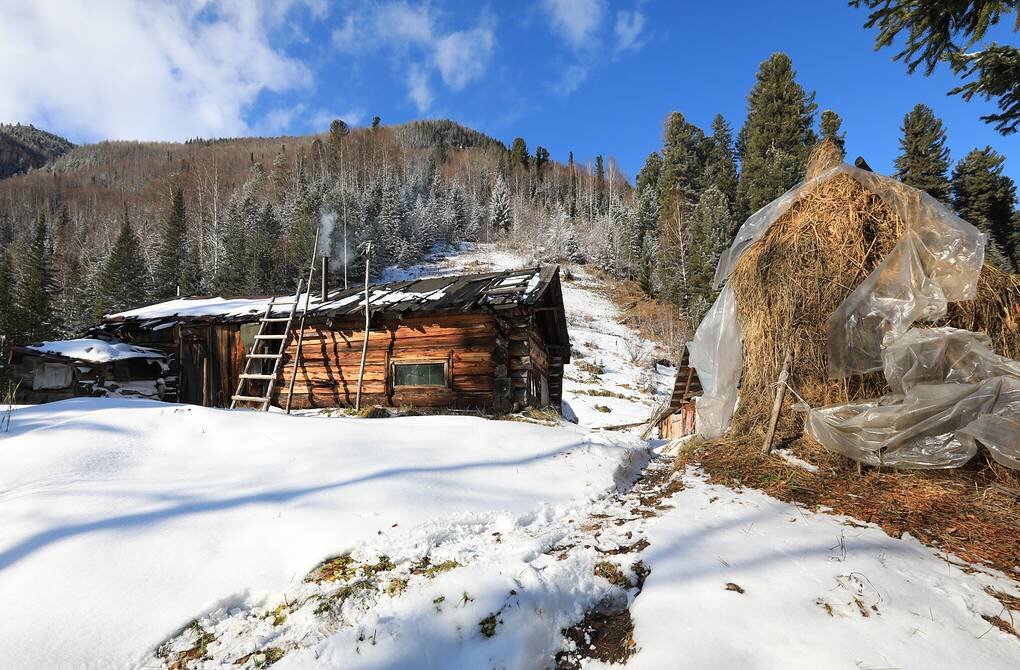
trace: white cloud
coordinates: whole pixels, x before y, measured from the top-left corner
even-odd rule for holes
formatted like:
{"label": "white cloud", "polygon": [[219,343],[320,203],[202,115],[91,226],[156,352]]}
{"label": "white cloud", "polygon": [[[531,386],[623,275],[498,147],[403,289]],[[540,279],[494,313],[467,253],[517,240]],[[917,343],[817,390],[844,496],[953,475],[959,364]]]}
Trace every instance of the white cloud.
{"label": "white cloud", "polygon": [[340,119],[347,123],[350,126],[357,126],[363,121],[366,115],[365,110],[358,108],[353,108],[345,112],[337,113],[324,110],[320,110],[311,116],[310,121],[311,127],[308,129],[315,132],[321,132],[325,131],[333,120]]}
{"label": "white cloud", "polygon": [[605,6],[604,0],[543,0],[543,7],[552,21],[554,27],[567,41],[576,50],[590,45],[592,38],[602,22]]}
{"label": "white cloud", "polygon": [[413,63],[409,68],[408,77],[408,96],[415,104],[420,113],[425,113],[430,108],[434,98],[429,85],[429,74],[427,70],[417,63]]}
{"label": "white cloud", "polygon": [[494,39],[492,31],[485,28],[476,28],[469,31],[460,31],[454,32],[438,40],[435,47],[435,60],[444,82],[455,90],[460,90],[472,81],[481,77],[486,70],[493,47]]}
{"label": "white cloud", "polygon": [[567,95],[576,91],[583,83],[587,79],[588,73],[588,68],[580,64],[575,64],[565,68],[562,72],[559,80],[552,84],[552,89],[557,93]]}
{"label": "white cloud", "polygon": [[345,17],[343,25],[333,30],[331,36],[332,44],[337,50],[345,52],[354,52],[358,46],[355,18],[354,14],[350,14]]}
{"label": "white cloud", "polygon": [[485,22],[469,30],[447,31],[438,25],[428,3],[415,4],[402,0],[374,4],[354,10],[332,31],[331,42],[337,50],[355,56],[362,56],[384,50],[391,54],[397,71],[405,75],[409,98],[421,113],[430,109],[435,97],[430,78],[437,70],[444,85],[453,90],[459,90],[482,77],[487,69],[496,43],[494,32]]}
{"label": "white cloud", "polygon": [[312,76],[304,65],[271,47],[267,38],[263,10],[254,3],[214,0],[192,3],[68,0],[58,3],[17,0],[5,7],[0,33],[0,119],[24,121],[59,129],[75,138],[181,139],[193,136],[229,136],[250,131],[246,116],[259,94],[265,91],[278,92],[309,84]]}
{"label": "white cloud", "polygon": [[646,21],[644,14],[640,10],[636,9],[632,11],[621,10],[617,14],[615,26],[616,50],[621,51],[632,49],[640,49],[644,44],[640,40]]}

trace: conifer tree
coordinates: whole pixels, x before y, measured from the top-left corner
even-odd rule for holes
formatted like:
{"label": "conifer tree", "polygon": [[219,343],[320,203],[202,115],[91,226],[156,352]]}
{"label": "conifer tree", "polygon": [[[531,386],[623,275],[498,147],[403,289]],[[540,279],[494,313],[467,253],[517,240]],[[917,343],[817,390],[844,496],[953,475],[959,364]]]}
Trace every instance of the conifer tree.
{"label": "conifer tree", "polygon": [[828,139],[835,143],[840,149],[845,150],[845,145],[846,133],[841,131],[842,119],[834,110],[825,110],[821,113],[820,120],[820,126],[821,136],[823,140]]}
{"label": "conifer tree", "polygon": [[253,292],[260,294],[273,292],[283,278],[278,276],[274,256],[280,233],[280,225],[271,203],[265,203],[257,215],[250,239],[249,245],[246,251],[249,257],[251,270],[250,285]]}
{"label": "conifer tree", "polygon": [[677,205],[683,207],[696,202],[701,189],[701,180],[704,173],[704,133],[696,126],[687,122],[681,113],[673,111],[667,118],[664,132],[663,153],[659,184],[660,192],[660,211],[663,216],[670,216]]}
{"label": "conifer tree", "polygon": [[516,137],[512,142],[509,152],[509,166],[511,170],[519,170],[526,172],[529,167],[529,155],[526,142],[522,137]]}
{"label": "conifer tree", "polygon": [[535,152],[535,157],[534,161],[536,174],[540,182],[544,177],[544,169],[550,160],[549,150],[541,146],[537,146]]}
{"label": "conifer tree", "polygon": [[797,83],[790,57],[783,53],[776,53],[760,65],[754,86],[748,97],[748,115],[737,142],[742,167],[738,190],[740,220],[757,210],[789,189],[803,177],[809,147],[817,141],[812,128],[816,108],[813,92],[809,94]]}
{"label": "conifer tree", "polygon": [[493,186],[489,207],[489,223],[492,230],[499,234],[507,232],[513,225],[512,198],[508,187],[503,177],[498,175]]}
{"label": "conifer tree", "polygon": [[16,324],[16,312],[14,302],[14,277],[10,253],[8,248],[0,247],[0,367],[6,362],[6,345],[13,337],[17,329]]}
{"label": "conifer tree", "polygon": [[717,114],[712,123],[712,135],[706,139],[705,162],[705,171],[703,179],[704,188],[715,186],[726,198],[731,208],[736,198],[736,191],[738,182],[735,149],[734,150],[732,129],[721,114]]}
{"label": "conifer tree", "polygon": [[383,188],[378,223],[383,244],[374,251],[385,264],[400,263],[405,260],[406,251],[402,242],[401,233],[403,229],[405,217],[404,204],[397,187],[395,179],[388,178]]}
{"label": "conifer tree", "polygon": [[59,330],[58,319],[54,309],[56,288],[51,262],[45,215],[40,213],[31,240],[23,247],[17,267],[15,302],[17,312],[16,323],[18,330],[14,336],[19,340],[25,342],[41,341],[55,337]]}
{"label": "conifer tree", "polygon": [[1016,232],[1013,226],[1013,216],[1016,199],[1016,187],[1012,179],[1003,173],[1005,158],[988,146],[983,149],[973,149],[957,165],[952,174],[953,205],[959,215],[989,235],[988,256],[991,261],[1005,271],[1013,271],[1020,260],[1020,249],[1015,248]]}
{"label": "conifer tree", "polygon": [[728,198],[714,185],[705,189],[691,215],[691,250],[688,272],[689,289],[691,297],[687,315],[692,328],[696,328],[703,316],[714,301],[717,294],[713,287],[716,266],[720,255],[730,241],[731,223]]}
{"label": "conifer tree", "polygon": [[169,299],[175,297],[181,284],[187,248],[187,227],[185,203],[183,191],[179,186],[172,189],[170,208],[164,221],[154,269],[153,298],[158,301]]}
{"label": "conifer tree", "polygon": [[120,232],[110,254],[100,270],[97,282],[96,309],[96,317],[139,307],[148,302],[149,286],[149,275],[141,245],[131,226],[126,210]]}
{"label": "conifer tree", "polygon": [[636,177],[635,188],[636,194],[643,194],[647,188],[652,188],[657,199],[662,167],[662,158],[658,152],[652,152],[647,156],[644,164]]}
{"label": "conifer tree", "polygon": [[950,183],[947,175],[950,164],[950,149],[946,146],[947,137],[942,123],[926,105],[917,104],[904,118],[901,128],[902,136],[900,141],[901,153],[895,160],[896,177],[906,184],[925,191],[940,201],[949,202],[950,196]]}

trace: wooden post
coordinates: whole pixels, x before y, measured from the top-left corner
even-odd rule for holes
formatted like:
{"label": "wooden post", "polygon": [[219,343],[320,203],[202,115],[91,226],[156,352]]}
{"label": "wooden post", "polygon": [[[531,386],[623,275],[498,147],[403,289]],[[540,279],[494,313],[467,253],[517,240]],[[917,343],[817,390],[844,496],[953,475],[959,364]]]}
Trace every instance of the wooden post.
{"label": "wooden post", "polygon": [[773,442],[779,415],[786,392],[789,375],[789,369],[792,362],[793,354],[792,349],[788,349],[784,360],[777,385],[774,403],[769,423],[769,427],[761,450],[763,454],[767,454],[771,452]]}
{"label": "wooden post", "polygon": [[358,379],[355,410],[360,412],[364,370],[366,362],[370,323],[369,290],[369,283],[370,261],[372,249],[371,241],[366,245],[365,260],[364,300],[365,304],[365,324],[363,336],[363,344]]}

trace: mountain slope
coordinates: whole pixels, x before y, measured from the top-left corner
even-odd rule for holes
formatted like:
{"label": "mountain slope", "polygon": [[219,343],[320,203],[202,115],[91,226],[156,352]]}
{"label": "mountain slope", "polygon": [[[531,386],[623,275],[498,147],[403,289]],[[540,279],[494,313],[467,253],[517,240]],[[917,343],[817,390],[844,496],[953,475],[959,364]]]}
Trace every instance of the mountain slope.
{"label": "mountain slope", "polygon": [[13,124],[0,124],[0,179],[41,167],[51,160],[62,155],[73,148],[73,144],[64,138],[29,125]]}

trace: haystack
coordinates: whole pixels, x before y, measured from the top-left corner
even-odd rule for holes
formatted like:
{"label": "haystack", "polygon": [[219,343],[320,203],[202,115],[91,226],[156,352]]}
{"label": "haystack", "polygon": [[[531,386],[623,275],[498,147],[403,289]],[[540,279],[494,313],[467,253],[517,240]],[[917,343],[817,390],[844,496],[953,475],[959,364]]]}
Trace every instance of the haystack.
{"label": "haystack", "polygon": [[[775,384],[788,346],[796,352],[789,385],[812,407],[882,396],[890,390],[880,372],[837,379],[828,378],[826,320],[847,297],[887,257],[905,230],[905,222],[881,197],[844,172],[807,189],[740,257],[728,280],[735,295],[744,348],[743,370],[740,383],[740,402],[732,427],[738,433],[758,432],[767,423]],[[986,264],[979,278],[977,296],[972,300],[951,304],[946,318],[938,324],[987,333],[998,354],[1020,359],[1020,276],[1006,274]],[[829,141],[817,147],[808,164],[808,180],[842,162],[842,152]],[[780,425],[781,432],[800,433],[802,418],[789,408],[796,398],[788,396]]]}

